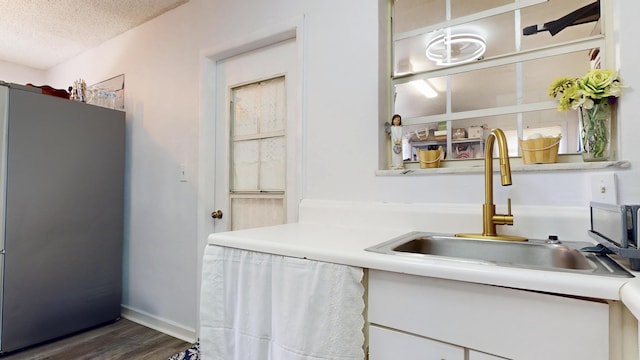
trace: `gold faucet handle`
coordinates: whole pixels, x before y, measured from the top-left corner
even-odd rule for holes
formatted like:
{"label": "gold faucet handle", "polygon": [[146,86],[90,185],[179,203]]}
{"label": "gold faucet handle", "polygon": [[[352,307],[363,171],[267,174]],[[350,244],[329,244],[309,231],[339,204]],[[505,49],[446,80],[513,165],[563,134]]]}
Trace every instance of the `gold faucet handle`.
{"label": "gold faucet handle", "polygon": [[507,200],[507,214],[494,214],[491,219],[493,224],[496,225],[513,225],[513,216],[511,212],[511,200],[509,197]]}

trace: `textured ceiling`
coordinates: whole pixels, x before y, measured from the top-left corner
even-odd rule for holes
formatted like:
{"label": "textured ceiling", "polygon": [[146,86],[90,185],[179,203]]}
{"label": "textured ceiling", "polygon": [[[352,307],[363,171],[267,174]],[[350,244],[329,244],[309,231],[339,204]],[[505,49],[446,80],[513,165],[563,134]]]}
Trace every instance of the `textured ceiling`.
{"label": "textured ceiling", "polygon": [[0,0],[0,60],[40,69],[47,69],[168,11],[189,1],[187,0]]}

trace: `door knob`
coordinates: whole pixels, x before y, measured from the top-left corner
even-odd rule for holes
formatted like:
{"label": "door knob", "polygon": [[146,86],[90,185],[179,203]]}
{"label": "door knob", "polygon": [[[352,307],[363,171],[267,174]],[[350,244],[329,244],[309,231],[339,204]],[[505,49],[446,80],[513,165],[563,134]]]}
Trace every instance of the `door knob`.
{"label": "door knob", "polygon": [[211,213],[211,217],[215,219],[221,219],[223,216],[223,212],[220,210],[216,210]]}

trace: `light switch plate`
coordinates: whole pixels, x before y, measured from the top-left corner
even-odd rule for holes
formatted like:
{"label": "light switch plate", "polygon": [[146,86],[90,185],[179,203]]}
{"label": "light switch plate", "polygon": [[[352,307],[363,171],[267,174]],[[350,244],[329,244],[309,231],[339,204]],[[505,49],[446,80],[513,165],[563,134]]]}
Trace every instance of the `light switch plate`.
{"label": "light switch plate", "polygon": [[604,174],[593,175],[591,178],[591,187],[592,201],[611,204],[617,204],[617,190],[616,177],[615,173],[608,173]]}
{"label": "light switch plate", "polygon": [[187,168],[186,164],[181,164],[179,165],[178,180],[180,182],[186,182],[188,181],[188,177]]}

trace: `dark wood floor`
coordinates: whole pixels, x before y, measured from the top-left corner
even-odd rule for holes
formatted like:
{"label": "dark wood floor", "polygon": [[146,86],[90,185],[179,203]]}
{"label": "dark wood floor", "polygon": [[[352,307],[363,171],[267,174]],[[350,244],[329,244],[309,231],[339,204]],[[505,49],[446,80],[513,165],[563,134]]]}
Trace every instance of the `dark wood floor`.
{"label": "dark wood floor", "polygon": [[194,345],[189,343],[143,326],[126,319],[121,319],[116,322],[52,342],[18,352],[7,354],[0,359],[5,360],[82,360],[86,359],[99,360],[116,360],[120,359],[135,360],[165,360],[169,357]]}

